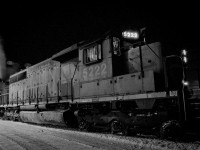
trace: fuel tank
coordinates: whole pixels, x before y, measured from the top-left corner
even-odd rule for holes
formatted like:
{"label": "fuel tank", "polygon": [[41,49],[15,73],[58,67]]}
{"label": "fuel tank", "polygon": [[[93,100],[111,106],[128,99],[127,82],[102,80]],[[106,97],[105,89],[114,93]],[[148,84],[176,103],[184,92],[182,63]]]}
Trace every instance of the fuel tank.
{"label": "fuel tank", "polygon": [[21,111],[20,114],[20,118],[22,122],[32,123],[41,124],[49,124],[61,126],[66,126],[63,115],[65,111],[66,110],[62,110],[58,111],[44,111],[40,112],[34,111]]}

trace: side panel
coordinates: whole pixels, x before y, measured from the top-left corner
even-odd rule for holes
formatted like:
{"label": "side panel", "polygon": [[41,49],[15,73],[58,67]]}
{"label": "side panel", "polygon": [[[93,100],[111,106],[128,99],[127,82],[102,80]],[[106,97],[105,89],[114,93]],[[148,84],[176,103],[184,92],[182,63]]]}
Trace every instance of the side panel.
{"label": "side panel", "polygon": [[35,71],[33,72],[32,85],[32,98],[31,103],[37,103],[37,85],[38,81],[37,72]]}
{"label": "side panel", "polygon": [[73,83],[73,88],[74,98],[79,98],[80,96],[80,83],[78,79],[75,79]]}
{"label": "side panel", "polygon": [[9,86],[5,85],[2,81],[0,84],[0,106],[4,106],[8,105],[9,101]]}
{"label": "side panel", "polygon": [[99,92],[98,90],[99,95],[109,95],[114,93],[114,90],[113,83],[114,85],[113,80],[112,78],[107,78],[109,79],[104,79],[99,81]]}
{"label": "side panel", "polygon": [[9,104],[15,104],[17,100],[17,83],[12,83],[14,84],[10,84],[10,85],[9,88],[10,86],[9,99]]}
{"label": "side panel", "polygon": [[[75,64],[75,61],[74,63],[72,62],[68,62],[70,63],[65,63],[61,65],[61,96],[66,98],[71,97],[71,81],[73,77],[74,73],[76,74],[74,75],[78,74],[76,73],[77,72]],[[74,71],[76,70],[76,72]]]}
{"label": "side panel", "polygon": [[18,89],[18,104],[22,104],[23,102],[23,80],[19,82]]}
{"label": "side panel", "polygon": [[13,98],[13,84],[10,84],[9,87],[9,102],[11,105]]}
{"label": "side panel", "polygon": [[94,82],[90,82],[84,83],[81,85],[80,92],[81,97],[94,96],[99,96],[98,93],[99,90],[98,81],[92,81]]}
{"label": "side panel", "polygon": [[29,98],[30,100],[29,95],[29,79],[27,79],[29,78],[25,79],[24,92],[24,104],[29,104]]}
{"label": "side panel", "polygon": [[[145,45],[141,47],[142,52],[142,56],[143,66],[144,71],[149,70],[154,70],[154,72],[160,72],[162,67],[162,62],[161,58],[162,58],[161,50],[161,46],[159,42],[157,42],[147,45],[149,46]],[[135,47],[137,48],[130,48],[126,53],[126,57],[128,61],[127,62],[128,68],[130,73],[136,72],[140,72],[141,69],[140,64],[140,58],[139,47]]]}
{"label": "side panel", "polygon": [[[28,69],[28,73],[29,87],[26,93],[30,99],[31,104],[40,103],[46,103],[48,98],[48,102],[57,102],[57,99],[60,93],[59,94],[60,75],[60,63],[55,61],[48,60],[41,63],[31,67],[32,68]],[[27,99],[26,104],[28,101]]]}
{"label": "side panel", "polygon": [[112,78],[107,79],[98,80],[91,82],[87,82],[83,83],[80,87],[81,87],[80,90],[80,94],[82,97],[97,96],[97,97],[100,96],[106,96],[110,95],[114,93],[113,85],[113,81]]}
{"label": "side panel", "polygon": [[47,92],[48,92],[47,96],[48,94],[48,102],[56,102],[59,95],[59,87],[60,81],[59,83],[60,77],[60,64],[59,62],[55,62],[52,64],[51,65],[49,69],[48,76]]}
{"label": "side panel", "polygon": [[144,78],[141,78],[141,74],[139,73],[135,73],[119,76],[114,78],[114,85],[115,93],[118,94],[131,94],[151,91],[155,91],[154,74],[152,70],[148,71],[143,72],[145,73]]}
{"label": "side panel", "polygon": [[43,68],[39,70],[39,80],[38,95],[38,101],[41,102],[45,102],[46,100],[46,87],[45,78],[46,68]]}

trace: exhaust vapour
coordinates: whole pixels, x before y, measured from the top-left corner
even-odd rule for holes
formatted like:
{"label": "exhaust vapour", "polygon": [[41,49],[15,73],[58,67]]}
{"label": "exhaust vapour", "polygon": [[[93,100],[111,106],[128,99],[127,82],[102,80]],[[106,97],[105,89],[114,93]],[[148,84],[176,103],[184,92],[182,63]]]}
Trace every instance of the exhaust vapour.
{"label": "exhaust vapour", "polygon": [[6,76],[6,56],[3,49],[2,39],[0,35],[0,79],[4,80]]}

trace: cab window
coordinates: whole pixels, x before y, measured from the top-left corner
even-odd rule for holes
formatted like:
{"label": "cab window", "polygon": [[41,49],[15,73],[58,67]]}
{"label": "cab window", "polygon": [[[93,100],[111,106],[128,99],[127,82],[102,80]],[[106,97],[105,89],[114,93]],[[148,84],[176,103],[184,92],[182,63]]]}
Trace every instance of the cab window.
{"label": "cab window", "polygon": [[97,62],[101,60],[102,58],[102,49],[100,44],[96,45],[94,45],[85,49],[84,50],[84,64],[89,64]]}

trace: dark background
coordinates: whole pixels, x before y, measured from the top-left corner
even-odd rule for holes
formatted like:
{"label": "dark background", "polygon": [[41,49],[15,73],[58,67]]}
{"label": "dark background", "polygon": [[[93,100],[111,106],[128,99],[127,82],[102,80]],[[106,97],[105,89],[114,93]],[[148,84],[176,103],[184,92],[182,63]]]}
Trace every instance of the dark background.
{"label": "dark background", "polygon": [[129,23],[138,26],[144,26],[156,30],[155,34],[167,44],[168,48],[167,50],[169,54],[179,54],[181,49],[188,49],[190,60],[197,63],[199,52],[199,15],[198,8],[195,7],[195,4],[190,5],[186,3],[184,6],[180,4],[175,5],[171,3],[159,5],[160,4],[137,4],[133,1],[130,3],[121,3],[117,2],[113,3],[100,3],[77,4],[66,3],[60,4],[51,3],[41,4],[12,4],[1,5],[0,16],[0,34],[3,40],[3,45],[7,60],[11,60],[22,64],[27,63],[35,64],[50,57],[54,54],[77,42],[91,38],[102,34],[106,31],[116,26]]}

